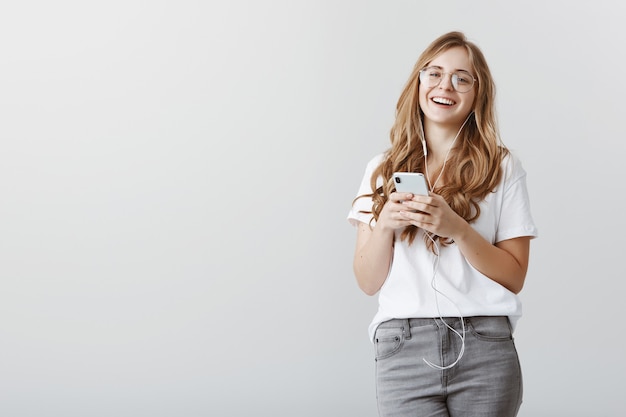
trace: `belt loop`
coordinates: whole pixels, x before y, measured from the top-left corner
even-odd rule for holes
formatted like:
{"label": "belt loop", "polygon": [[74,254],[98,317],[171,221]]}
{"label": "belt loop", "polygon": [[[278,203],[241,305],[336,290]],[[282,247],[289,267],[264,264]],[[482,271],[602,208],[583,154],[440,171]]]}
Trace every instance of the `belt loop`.
{"label": "belt loop", "polygon": [[514,329],[513,331],[513,327],[510,319],[508,316],[505,316],[508,327],[511,334],[512,336]]}
{"label": "belt loop", "polygon": [[411,339],[410,320],[408,319],[404,319],[403,321],[403,325],[402,329],[404,338],[405,340],[409,340]]}

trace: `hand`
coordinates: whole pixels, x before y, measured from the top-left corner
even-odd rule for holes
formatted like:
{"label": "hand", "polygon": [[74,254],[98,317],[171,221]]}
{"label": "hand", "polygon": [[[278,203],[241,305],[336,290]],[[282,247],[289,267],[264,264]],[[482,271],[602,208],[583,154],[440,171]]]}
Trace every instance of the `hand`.
{"label": "hand", "polygon": [[403,228],[411,224],[411,219],[406,218],[402,213],[403,211],[410,210],[407,206],[403,204],[403,201],[409,201],[415,197],[412,193],[393,192],[390,195],[381,212],[376,224],[384,229],[393,230]]}
{"label": "hand", "polygon": [[416,195],[400,204],[405,208],[400,211],[400,215],[411,224],[444,238],[451,238],[454,240],[463,232],[468,223],[450,207],[443,197],[433,193],[428,196]]}

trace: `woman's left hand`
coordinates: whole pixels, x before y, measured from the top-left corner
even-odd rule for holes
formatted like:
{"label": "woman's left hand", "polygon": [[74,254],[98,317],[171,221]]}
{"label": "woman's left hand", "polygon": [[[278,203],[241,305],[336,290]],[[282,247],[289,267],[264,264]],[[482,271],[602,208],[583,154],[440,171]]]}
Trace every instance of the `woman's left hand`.
{"label": "woman's left hand", "polygon": [[402,204],[406,206],[408,210],[399,212],[412,224],[436,235],[445,238],[450,238],[454,240],[461,234],[468,223],[450,207],[443,197],[437,194],[431,193],[429,196],[415,195],[412,200],[404,201]]}

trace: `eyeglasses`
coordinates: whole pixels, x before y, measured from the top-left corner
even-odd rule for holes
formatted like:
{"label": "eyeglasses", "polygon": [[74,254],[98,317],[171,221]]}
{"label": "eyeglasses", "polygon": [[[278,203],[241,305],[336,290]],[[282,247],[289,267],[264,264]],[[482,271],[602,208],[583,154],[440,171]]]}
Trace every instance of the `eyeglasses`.
{"label": "eyeglasses", "polygon": [[460,93],[465,93],[471,90],[476,80],[469,72],[461,70],[455,72],[449,73],[444,72],[440,67],[427,67],[419,71],[419,78],[421,83],[430,88],[438,86],[441,82],[445,75],[450,74],[451,76],[451,82],[454,89]]}

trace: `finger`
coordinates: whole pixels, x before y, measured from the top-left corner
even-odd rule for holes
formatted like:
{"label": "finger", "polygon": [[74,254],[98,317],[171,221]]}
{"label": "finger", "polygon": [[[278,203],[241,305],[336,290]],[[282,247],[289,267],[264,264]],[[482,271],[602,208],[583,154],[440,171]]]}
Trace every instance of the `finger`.
{"label": "finger", "polygon": [[412,200],[410,201],[405,201],[401,203],[403,207],[407,210],[409,210],[424,213],[430,213],[432,207],[430,205],[420,202],[414,201],[416,200]]}
{"label": "finger", "polygon": [[423,215],[419,213],[412,211],[404,210],[399,212],[399,213],[402,218],[402,219],[407,220],[412,222],[417,221],[421,221]]}
{"label": "finger", "polygon": [[412,199],[414,195],[412,193],[394,192],[390,194],[389,198],[391,201],[400,202],[407,200],[411,200]]}
{"label": "finger", "polygon": [[397,229],[398,228],[402,228],[407,226],[411,224],[411,221],[403,216],[402,216],[401,212],[397,212],[392,215],[391,222],[393,223],[393,227]]}
{"label": "finger", "polygon": [[416,212],[408,211],[402,211],[403,215],[405,219],[410,220],[411,224],[413,224],[419,227],[423,227],[425,225],[431,225],[433,222],[433,216],[428,213],[420,211]]}
{"label": "finger", "polygon": [[443,204],[447,205],[447,203],[444,198],[440,195],[432,193],[430,197],[429,204],[435,207],[438,207],[442,205]]}

